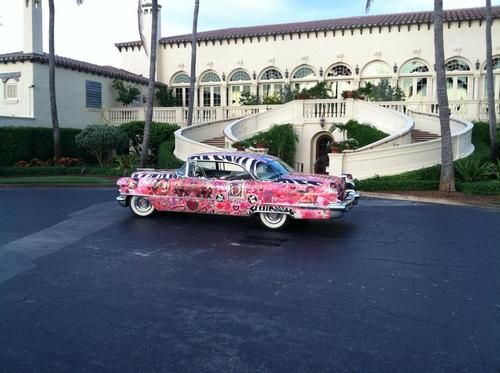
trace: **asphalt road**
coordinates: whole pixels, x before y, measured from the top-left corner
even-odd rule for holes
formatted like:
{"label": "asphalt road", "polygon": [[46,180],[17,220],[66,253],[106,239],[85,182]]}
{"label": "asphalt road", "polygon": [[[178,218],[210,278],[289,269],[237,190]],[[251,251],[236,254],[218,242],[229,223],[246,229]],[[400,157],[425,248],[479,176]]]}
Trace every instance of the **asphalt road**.
{"label": "asphalt road", "polygon": [[266,232],[253,219],[164,213],[147,219],[136,218],[113,202],[116,192],[110,189],[0,189],[0,372],[376,372],[500,372],[500,210],[411,203],[364,198],[344,219],[333,222],[294,222],[283,232]]}

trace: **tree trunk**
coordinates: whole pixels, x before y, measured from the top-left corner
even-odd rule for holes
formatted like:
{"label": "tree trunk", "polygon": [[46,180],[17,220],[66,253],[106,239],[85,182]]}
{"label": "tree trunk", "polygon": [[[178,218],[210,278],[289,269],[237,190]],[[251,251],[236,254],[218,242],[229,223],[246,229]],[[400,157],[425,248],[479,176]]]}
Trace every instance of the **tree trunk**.
{"label": "tree trunk", "polygon": [[55,59],[54,36],[55,13],[54,0],[49,0],[49,85],[50,107],[53,132],[54,154],[54,158],[57,159],[61,158],[59,124],[57,111],[55,79]]}
{"label": "tree trunk", "polygon": [[447,192],[455,192],[455,187],[453,157],[450,123],[450,112],[448,100],[444,59],[443,22],[444,15],[443,10],[443,0],[434,0],[434,36],[435,58],[435,64],[437,84],[437,94],[439,109],[439,114],[441,133],[441,172],[439,190]]}
{"label": "tree trunk", "polygon": [[493,68],[492,45],[492,38],[491,31],[492,23],[491,0],[486,0],[486,26],[485,24],[486,32],[486,71],[487,69],[486,78],[487,85],[488,107],[489,129],[490,138],[491,158],[494,162],[497,154],[496,131],[496,118],[494,84]]}
{"label": "tree trunk", "polygon": [[154,94],[155,84],[156,68],[157,46],[157,32],[158,10],[158,0],[152,0],[152,26],[150,50],[150,56],[149,77],[147,98],[146,105],[146,116],[145,120],[143,142],[140,163],[140,167],[145,167],[148,158],[150,137],[150,133],[152,122],[153,112]]}
{"label": "tree trunk", "polygon": [[196,64],[197,42],[197,29],[199,6],[199,0],[195,0],[195,4],[193,18],[193,24],[191,44],[192,51],[191,52],[191,66],[190,83],[190,87],[188,103],[188,111],[187,126],[191,126],[193,123],[194,96],[196,76]]}

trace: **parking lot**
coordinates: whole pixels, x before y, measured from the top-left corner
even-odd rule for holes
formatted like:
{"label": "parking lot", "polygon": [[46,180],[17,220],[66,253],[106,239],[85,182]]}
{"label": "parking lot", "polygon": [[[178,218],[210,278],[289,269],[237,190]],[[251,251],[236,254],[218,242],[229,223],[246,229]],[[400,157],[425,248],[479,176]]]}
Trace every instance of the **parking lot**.
{"label": "parking lot", "polygon": [[264,231],[254,219],[165,213],[141,220],[114,202],[116,193],[113,189],[13,188],[0,191],[0,372],[116,371],[125,372],[280,372],[449,371],[500,372],[500,210],[426,204],[365,198],[341,220],[328,222],[295,221],[282,232]]}

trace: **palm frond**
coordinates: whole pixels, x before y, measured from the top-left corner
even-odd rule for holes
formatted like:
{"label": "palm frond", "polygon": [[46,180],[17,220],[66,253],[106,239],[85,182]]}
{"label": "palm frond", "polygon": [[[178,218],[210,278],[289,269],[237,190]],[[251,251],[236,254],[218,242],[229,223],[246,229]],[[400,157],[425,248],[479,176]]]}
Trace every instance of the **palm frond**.
{"label": "palm frond", "polygon": [[366,3],[365,12],[368,13],[373,2],[373,0],[367,0]]}
{"label": "palm frond", "polygon": [[146,55],[149,56],[146,40],[144,33],[143,11],[142,4],[143,6],[143,0],[138,0],[138,7],[137,11],[138,19],[138,29],[140,38]]}
{"label": "palm frond", "polygon": [[79,5],[83,4],[83,0],[76,0],[77,4],[78,5]]}

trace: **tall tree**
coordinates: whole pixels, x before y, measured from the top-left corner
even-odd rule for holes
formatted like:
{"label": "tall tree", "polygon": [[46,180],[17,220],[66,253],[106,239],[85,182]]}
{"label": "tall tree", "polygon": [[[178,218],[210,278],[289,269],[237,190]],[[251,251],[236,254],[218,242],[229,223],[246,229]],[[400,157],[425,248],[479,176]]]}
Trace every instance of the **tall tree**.
{"label": "tall tree", "polygon": [[196,76],[196,67],[197,45],[197,28],[199,8],[199,0],[195,0],[195,4],[193,16],[193,25],[191,43],[191,64],[190,83],[188,105],[188,111],[187,126],[191,126],[193,123],[194,96]]}
{"label": "tall tree", "polygon": [[[158,0],[151,0],[152,7],[151,38],[150,42],[149,63],[149,76],[147,97],[146,104],[146,115],[144,127],[144,132],[141,155],[140,162],[140,167],[145,167],[148,157],[149,149],[150,135],[153,113],[154,90],[155,86],[157,51],[157,42],[158,34],[157,36],[158,14]],[[139,31],[145,52],[148,54],[147,43],[146,45],[142,26],[143,0],[138,0],[138,7]]]}
{"label": "tall tree", "polygon": [[[443,22],[444,15],[443,10],[443,0],[434,0],[434,36],[435,62],[437,93],[441,134],[441,172],[439,190],[447,192],[455,192],[455,186],[452,144],[449,118],[450,114],[447,91],[444,57]],[[368,11],[374,0],[367,0],[366,5],[366,11]]]}
{"label": "tall tree", "polygon": [[450,110],[448,100],[446,80],[444,49],[443,24],[444,15],[443,8],[443,0],[434,0],[434,37],[435,59],[437,94],[441,134],[441,172],[439,190],[446,192],[455,192],[455,185],[452,144],[450,124]]}
{"label": "tall tree", "polygon": [[494,85],[493,68],[492,45],[492,37],[491,33],[492,21],[491,0],[486,0],[486,39],[486,79],[487,85],[488,107],[489,129],[490,138],[491,156],[492,160],[495,160],[497,153],[496,132],[496,118]]}
{"label": "tall tree", "polygon": [[[59,159],[61,156],[61,150],[60,137],[59,124],[56,99],[55,64],[55,48],[54,43],[55,15],[55,11],[54,0],[49,0],[49,72],[49,86],[50,108],[53,132],[54,154],[54,159]],[[77,5],[83,4],[83,0],[76,0]]]}

